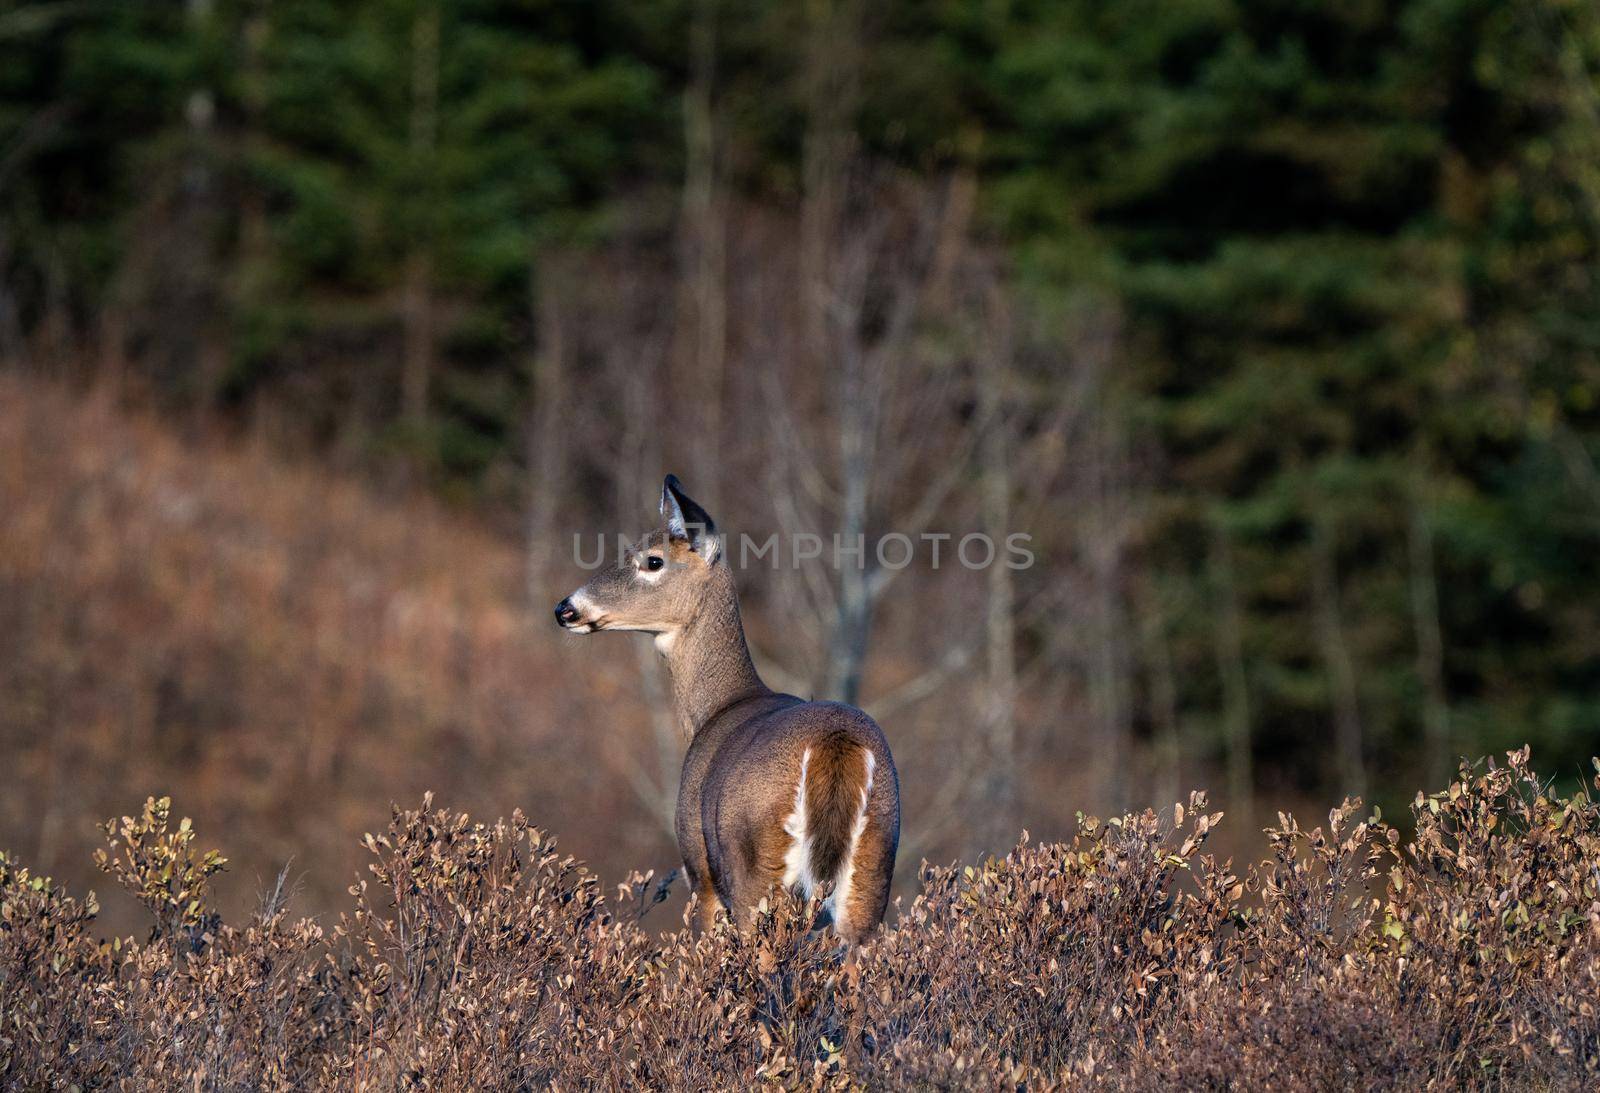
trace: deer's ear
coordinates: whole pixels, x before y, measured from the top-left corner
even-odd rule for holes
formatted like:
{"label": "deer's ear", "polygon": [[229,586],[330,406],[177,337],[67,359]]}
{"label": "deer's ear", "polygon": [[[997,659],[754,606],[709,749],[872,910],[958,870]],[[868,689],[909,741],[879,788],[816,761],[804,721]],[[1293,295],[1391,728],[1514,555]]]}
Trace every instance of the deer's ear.
{"label": "deer's ear", "polygon": [[672,538],[688,542],[692,549],[705,555],[708,561],[715,561],[718,544],[715,525],[710,515],[684,492],[676,475],[668,474],[665,479],[661,496],[660,511],[666,521],[668,533]]}

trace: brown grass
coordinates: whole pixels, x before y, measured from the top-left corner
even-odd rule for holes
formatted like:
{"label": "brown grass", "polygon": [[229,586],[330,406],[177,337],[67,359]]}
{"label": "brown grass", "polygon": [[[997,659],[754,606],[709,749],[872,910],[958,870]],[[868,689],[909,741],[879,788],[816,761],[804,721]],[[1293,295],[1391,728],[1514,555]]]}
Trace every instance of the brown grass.
{"label": "brown grass", "polygon": [[[0,843],[75,885],[85,885],[95,817],[125,809],[128,801],[176,793],[204,828],[234,832],[236,873],[223,909],[241,913],[287,861],[312,910],[339,904],[360,834],[390,800],[414,800],[431,788],[465,808],[493,814],[536,799],[576,832],[573,849],[610,871],[676,857],[668,833],[646,820],[612,754],[648,738],[631,651],[562,645],[543,609],[530,617],[523,556],[513,543],[464,514],[421,496],[382,497],[364,483],[236,441],[181,439],[154,417],[0,373],[0,752],[8,760],[0,806]],[[132,908],[114,898],[106,910],[119,925],[132,926]],[[608,711],[603,733],[593,710]]]}
{"label": "brown grass", "polygon": [[242,928],[223,923],[207,905],[208,878],[221,864],[159,800],[104,830],[111,845],[100,866],[152,913],[146,939],[94,940],[94,908],[9,860],[0,861],[0,1084],[7,1088],[383,1089],[674,1088],[1131,1088],[1412,1089],[1432,1087],[1594,1088],[1600,1074],[1600,809],[1586,796],[1561,798],[1532,773],[1525,751],[1462,771],[1446,791],[1416,798],[1414,841],[1347,803],[1311,832],[1284,816],[1270,835],[1274,853],[1240,876],[1200,850],[1219,818],[1198,796],[1165,825],[1150,812],[1085,823],[1070,843],[1020,844],[1008,857],[965,868],[923,867],[920,890],[891,928],[849,954],[810,925],[815,909],[782,901],[744,929],[658,933],[641,921],[661,894],[652,877],[637,875],[608,898],[595,877],[519,816],[487,826],[431,805],[395,813],[385,833],[363,839],[369,865],[336,925],[292,919],[276,893]]}

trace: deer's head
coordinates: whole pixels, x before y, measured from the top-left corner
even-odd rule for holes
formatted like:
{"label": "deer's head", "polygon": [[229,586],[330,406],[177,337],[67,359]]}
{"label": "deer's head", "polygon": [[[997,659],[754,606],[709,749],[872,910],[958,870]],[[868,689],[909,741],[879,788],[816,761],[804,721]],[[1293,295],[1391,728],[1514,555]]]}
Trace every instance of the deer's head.
{"label": "deer's head", "polygon": [[712,518],[683,491],[676,476],[666,476],[659,506],[664,523],[623,552],[616,564],[604,569],[556,606],[554,614],[559,625],[573,634],[586,634],[601,630],[622,630],[672,634],[692,622],[705,602],[722,551]]}

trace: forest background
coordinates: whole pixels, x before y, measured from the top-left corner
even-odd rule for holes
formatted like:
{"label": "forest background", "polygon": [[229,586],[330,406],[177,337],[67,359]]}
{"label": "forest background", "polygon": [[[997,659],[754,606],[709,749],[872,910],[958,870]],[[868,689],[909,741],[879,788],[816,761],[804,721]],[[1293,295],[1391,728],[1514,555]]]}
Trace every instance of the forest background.
{"label": "forest background", "polygon": [[[643,531],[668,469],[734,534],[864,538],[865,564],[760,565],[739,574],[756,660],[776,687],[860,702],[885,725],[901,768],[906,812],[902,870],[1067,832],[1076,811],[1105,814],[1209,788],[1239,846],[1276,810],[1363,794],[1391,812],[1472,756],[1530,742],[1539,767],[1574,785],[1600,744],[1600,12],[1579,0],[1131,3],[858,0],[196,0],[168,3],[0,2],[0,755],[0,847],[83,888],[98,821],[166,793],[234,858],[226,898],[247,906],[286,864],[315,911],[341,904],[366,832],[424,791],[484,817],[521,808],[608,875],[674,864],[670,817],[680,751],[648,642],[558,635],[548,607],[581,581],[572,536]],[[884,534],[1030,534],[1031,568],[875,564]]]}

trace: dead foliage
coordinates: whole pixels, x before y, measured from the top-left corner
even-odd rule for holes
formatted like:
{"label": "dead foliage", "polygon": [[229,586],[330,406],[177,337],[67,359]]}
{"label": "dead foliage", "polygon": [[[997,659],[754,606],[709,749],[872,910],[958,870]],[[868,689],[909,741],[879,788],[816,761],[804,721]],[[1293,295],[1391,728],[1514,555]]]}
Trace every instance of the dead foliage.
{"label": "dead foliage", "polygon": [[371,862],[337,923],[292,919],[276,894],[242,927],[221,922],[207,906],[207,878],[223,865],[160,800],[105,828],[112,845],[100,865],[152,912],[146,939],[96,940],[94,898],[80,899],[0,857],[0,1087],[217,1089],[844,1088],[1595,1088],[1600,1069],[1600,809],[1586,792],[1562,797],[1531,771],[1526,750],[1469,767],[1444,791],[1415,798],[1413,839],[1349,801],[1311,831],[1280,815],[1268,858],[1239,873],[1202,850],[1219,819],[1198,795],[1172,813],[1084,819],[1070,843],[1020,843],[1009,856],[966,867],[923,866],[920,890],[887,930],[851,952],[813,925],[815,909],[782,899],[744,927],[660,933],[647,917],[665,884],[637,873],[613,894],[520,815],[486,825],[425,802],[364,841]]}

